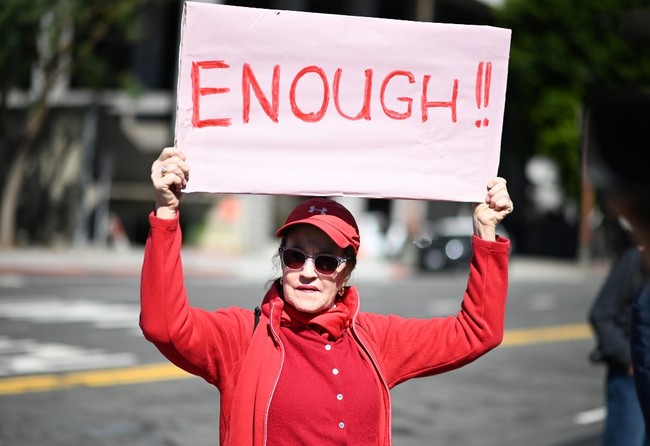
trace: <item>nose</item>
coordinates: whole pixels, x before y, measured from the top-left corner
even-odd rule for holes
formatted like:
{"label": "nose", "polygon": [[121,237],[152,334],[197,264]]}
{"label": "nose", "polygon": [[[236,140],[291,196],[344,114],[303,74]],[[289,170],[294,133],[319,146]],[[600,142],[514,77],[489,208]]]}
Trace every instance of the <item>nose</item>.
{"label": "nose", "polygon": [[314,259],[312,258],[307,258],[303,266],[301,271],[302,275],[310,277],[315,276],[313,277],[317,276],[317,273],[315,267]]}

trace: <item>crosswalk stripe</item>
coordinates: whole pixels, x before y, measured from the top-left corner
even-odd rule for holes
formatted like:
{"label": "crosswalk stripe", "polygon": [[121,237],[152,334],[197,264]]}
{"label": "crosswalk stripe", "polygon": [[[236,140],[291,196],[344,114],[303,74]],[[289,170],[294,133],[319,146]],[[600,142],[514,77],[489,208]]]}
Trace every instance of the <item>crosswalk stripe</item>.
{"label": "crosswalk stripe", "polygon": [[61,299],[56,296],[44,295],[45,296],[14,297],[5,297],[0,304],[0,318],[5,318],[25,321],[38,324],[53,323],[91,323],[96,327],[104,329],[127,328],[137,327],[139,308],[138,304],[110,303],[102,302],[86,299]]}

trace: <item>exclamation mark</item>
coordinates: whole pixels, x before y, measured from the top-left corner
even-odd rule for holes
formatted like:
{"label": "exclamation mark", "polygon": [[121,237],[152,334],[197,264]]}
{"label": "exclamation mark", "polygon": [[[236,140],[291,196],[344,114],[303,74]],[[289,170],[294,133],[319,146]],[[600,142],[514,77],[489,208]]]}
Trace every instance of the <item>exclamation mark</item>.
{"label": "exclamation mark", "polygon": [[[491,62],[483,63],[485,62],[480,62],[477,69],[476,86],[475,90],[477,107],[481,109],[482,105],[485,109],[489,104],[489,99],[491,79],[491,74],[492,66]],[[482,125],[486,127],[489,125],[489,120],[485,118],[482,120],[476,120],[475,125],[479,129]]]}

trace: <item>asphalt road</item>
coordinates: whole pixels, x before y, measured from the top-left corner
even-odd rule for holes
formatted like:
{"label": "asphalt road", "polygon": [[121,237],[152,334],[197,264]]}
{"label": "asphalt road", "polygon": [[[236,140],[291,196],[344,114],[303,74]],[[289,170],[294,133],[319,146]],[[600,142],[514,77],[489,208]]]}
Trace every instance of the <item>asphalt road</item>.
{"label": "asphalt road", "polygon": [[[137,327],[139,282],[137,277],[82,277],[0,276],[0,446],[127,445],[131,446],[214,445],[218,444],[218,392],[205,382],[177,371],[143,338]],[[602,425],[602,386],[604,371],[586,360],[594,342],[585,324],[586,313],[602,278],[599,274],[579,274],[574,276],[533,275],[511,280],[504,344],[484,357],[458,371],[434,377],[412,380],[393,390],[393,439],[396,446],[434,445],[443,446],[596,446]],[[466,281],[462,273],[360,283],[363,310],[423,317],[455,313]],[[192,303],[206,308],[232,304],[255,308],[263,293],[264,284],[227,279],[195,278],[187,280]]]}

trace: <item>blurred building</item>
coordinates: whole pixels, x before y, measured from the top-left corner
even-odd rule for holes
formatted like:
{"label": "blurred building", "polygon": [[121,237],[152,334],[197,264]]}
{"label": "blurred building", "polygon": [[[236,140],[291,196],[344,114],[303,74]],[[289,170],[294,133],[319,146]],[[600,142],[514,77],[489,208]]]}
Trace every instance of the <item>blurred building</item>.
{"label": "blurred building", "polygon": [[[150,165],[162,148],[173,143],[174,95],[182,2],[175,0],[151,0],[143,10],[147,25],[145,37],[133,46],[114,39],[98,48],[112,63],[129,70],[143,89],[136,95],[114,89],[95,95],[72,79],[61,79],[53,90],[49,128],[54,129],[67,125],[72,129],[67,135],[68,141],[56,141],[51,132],[42,144],[77,144],[79,159],[69,177],[78,178],[81,194],[68,211],[75,226],[64,231],[77,246],[92,243],[143,243],[148,229],[147,215],[152,208],[153,198],[149,177]],[[186,242],[225,251],[242,252],[257,249],[273,240],[273,232],[297,201],[297,197],[259,196],[219,196],[204,194],[190,194],[184,198],[182,217]],[[491,25],[491,8],[498,0],[407,0],[400,2],[389,0],[249,0],[213,2],[242,6],[438,22]],[[400,255],[405,241],[416,233],[424,220],[458,213],[461,205],[450,203],[426,204],[419,201],[342,198],[359,219],[367,255]],[[11,106],[19,114],[29,93],[15,92],[10,97]]]}

